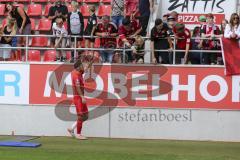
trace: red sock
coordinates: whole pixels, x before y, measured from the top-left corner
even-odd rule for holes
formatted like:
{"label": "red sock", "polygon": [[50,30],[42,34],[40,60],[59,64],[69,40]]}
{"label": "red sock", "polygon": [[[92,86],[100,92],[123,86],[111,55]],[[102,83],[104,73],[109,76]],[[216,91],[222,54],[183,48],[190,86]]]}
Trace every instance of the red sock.
{"label": "red sock", "polygon": [[82,127],[83,121],[78,120],[77,123],[77,134],[81,134]]}

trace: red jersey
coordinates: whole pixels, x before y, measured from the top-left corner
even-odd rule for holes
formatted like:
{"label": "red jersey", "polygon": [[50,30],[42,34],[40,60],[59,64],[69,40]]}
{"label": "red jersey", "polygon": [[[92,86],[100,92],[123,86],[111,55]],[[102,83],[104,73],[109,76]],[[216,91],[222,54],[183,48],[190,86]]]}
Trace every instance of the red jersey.
{"label": "red jersey", "polygon": [[[106,26],[105,27],[103,23],[100,23],[97,25],[96,32],[103,33],[104,33],[104,32],[109,34],[116,33],[117,33],[117,26],[113,23],[111,22]],[[116,38],[112,38],[106,37],[108,38],[100,38],[100,43],[101,47],[108,48],[116,48]]]}
{"label": "red jersey", "polygon": [[138,10],[138,2],[139,4],[138,0],[125,0],[125,3],[126,13],[128,16],[132,14],[133,13]]}
{"label": "red jersey", "polygon": [[[220,35],[221,33],[220,28],[216,25],[211,26],[209,25],[204,25],[201,31],[201,33],[207,34],[211,34],[213,33],[215,35]],[[217,42],[217,39],[216,41],[210,40],[205,40],[204,39],[203,44],[204,49],[215,49],[213,48],[217,47],[218,40]]]}
{"label": "red jersey", "polygon": [[83,94],[84,92],[84,86],[83,73],[76,70],[74,70],[71,72],[72,84],[74,94],[74,98],[79,97],[80,97],[80,96],[77,91],[77,87],[79,87],[79,85],[82,92]]}
{"label": "red jersey", "polygon": [[136,20],[132,20],[130,25],[130,29],[128,30],[126,30],[122,24],[119,28],[119,33],[118,31],[119,35],[119,46],[122,47],[123,47],[123,43],[122,40],[126,38],[128,39],[126,40],[128,40],[131,45],[134,43],[134,38],[129,38],[128,37],[132,35],[138,30],[141,28],[137,21]]}
{"label": "red jersey", "polygon": [[185,28],[184,31],[185,32],[180,33],[176,33],[176,28],[174,27],[173,29],[174,33],[177,38],[177,43],[176,45],[178,49],[184,50],[186,49],[186,45],[189,44],[190,44],[191,38],[191,33],[189,29]]}

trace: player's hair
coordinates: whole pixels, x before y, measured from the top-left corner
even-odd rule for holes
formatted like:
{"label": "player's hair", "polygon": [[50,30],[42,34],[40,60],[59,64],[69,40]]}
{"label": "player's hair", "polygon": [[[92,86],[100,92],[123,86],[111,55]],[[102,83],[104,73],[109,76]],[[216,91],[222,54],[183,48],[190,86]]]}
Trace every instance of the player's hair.
{"label": "player's hair", "polygon": [[82,64],[81,60],[77,60],[74,64],[74,69],[76,69],[82,65]]}

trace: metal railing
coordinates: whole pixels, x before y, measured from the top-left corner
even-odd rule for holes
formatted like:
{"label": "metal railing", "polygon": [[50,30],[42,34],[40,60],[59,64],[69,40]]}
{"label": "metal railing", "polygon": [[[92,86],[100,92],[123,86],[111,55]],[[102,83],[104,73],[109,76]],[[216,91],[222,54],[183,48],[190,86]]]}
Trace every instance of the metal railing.
{"label": "metal railing", "polygon": [[[132,49],[127,48],[124,43],[124,47],[122,48],[118,48],[114,49],[110,48],[77,48],[77,38],[79,38],[79,36],[68,36],[63,38],[69,38],[69,41],[71,41],[70,38],[74,38],[74,40],[73,49],[71,46],[67,48],[55,48],[37,47],[33,47],[29,46],[29,41],[30,43],[31,38],[36,37],[43,37],[54,38],[58,38],[58,37],[51,35],[15,35],[13,36],[9,35],[5,36],[7,37],[24,37],[26,38],[25,45],[24,47],[0,47],[0,49],[21,49],[25,50],[25,61],[28,61],[28,51],[31,50],[55,50],[74,51],[74,54],[75,56],[78,51],[107,51],[122,52],[123,56],[123,63],[126,63],[126,59],[125,59],[127,50],[128,51],[132,51]],[[206,50],[202,49],[196,50],[189,50],[189,54],[196,52],[209,53],[222,53],[222,55],[224,63],[225,65],[225,60],[223,54],[223,47],[222,39],[220,38],[215,38],[214,40],[220,40],[221,50]],[[173,64],[177,64],[175,63],[176,59],[176,53],[179,52],[185,52],[185,50],[180,50],[176,49],[176,39],[175,37],[171,37],[173,40],[173,48],[172,52],[173,56]],[[151,49],[149,50],[144,49],[143,52],[150,52],[150,59],[152,60],[151,54],[152,56],[152,51]],[[94,37],[88,36],[84,36],[80,38],[100,38],[102,37],[92,36]],[[156,52],[168,52],[168,50],[153,50]],[[150,40],[150,38],[148,37],[142,37],[146,40]],[[201,40],[210,40],[207,38],[201,38]],[[195,38],[190,38],[193,39]]]}

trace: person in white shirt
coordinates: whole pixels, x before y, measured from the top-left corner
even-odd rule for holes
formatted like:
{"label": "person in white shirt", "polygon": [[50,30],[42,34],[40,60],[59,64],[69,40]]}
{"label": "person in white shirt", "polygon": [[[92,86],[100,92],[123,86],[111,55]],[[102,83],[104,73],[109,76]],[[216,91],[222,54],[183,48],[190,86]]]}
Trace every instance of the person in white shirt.
{"label": "person in white shirt", "polygon": [[[55,42],[55,46],[53,47],[58,48],[66,48],[67,39],[68,33],[63,23],[65,22],[63,22],[63,18],[64,17],[60,16],[58,17],[57,17],[55,21],[57,21],[53,23],[52,31],[53,29],[53,35],[56,36]],[[57,54],[57,61],[66,61],[66,51],[64,50],[60,51],[58,51]]]}
{"label": "person in white shirt", "polygon": [[[81,41],[83,40],[84,24],[84,18],[81,12],[78,11],[79,7],[78,2],[76,1],[71,1],[71,6],[72,4],[73,11],[68,13],[67,24],[68,22],[68,34],[71,36],[79,36],[76,39],[76,47],[80,48],[81,46]],[[76,58],[79,56],[75,55],[74,57],[74,52],[72,49],[71,54],[71,62],[74,62],[75,56]],[[73,37],[71,37],[71,47],[74,48],[75,46],[75,38]]]}
{"label": "person in white shirt", "polygon": [[225,38],[236,39],[240,39],[240,22],[239,18],[240,18],[238,14],[237,13],[233,13],[231,16],[230,21],[229,25],[228,23],[225,29],[224,36]]}

